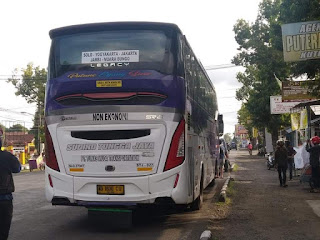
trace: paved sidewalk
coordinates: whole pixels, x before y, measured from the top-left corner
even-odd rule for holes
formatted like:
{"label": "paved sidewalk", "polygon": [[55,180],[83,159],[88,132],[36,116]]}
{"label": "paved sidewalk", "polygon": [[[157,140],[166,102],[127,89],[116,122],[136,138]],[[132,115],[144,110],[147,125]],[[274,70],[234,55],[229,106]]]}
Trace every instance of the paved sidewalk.
{"label": "paved sidewalk", "polygon": [[320,193],[310,193],[308,184],[301,184],[297,176],[294,180],[288,182],[288,188],[280,187],[278,177],[277,171],[267,169],[265,158],[256,156],[256,152],[251,156],[245,151],[238,151],[232,150],[230,155],[238,166],[238,170],[231,175],[235,179],[233,186],[235,192],[232,201],[229,213],[224,220],[212,222],[212,227],[213,239],[217,239],[221,240],[226,239],[248,240],[265,239],[287,239],[285,240],[298,239],[311,240],[320,239]]}

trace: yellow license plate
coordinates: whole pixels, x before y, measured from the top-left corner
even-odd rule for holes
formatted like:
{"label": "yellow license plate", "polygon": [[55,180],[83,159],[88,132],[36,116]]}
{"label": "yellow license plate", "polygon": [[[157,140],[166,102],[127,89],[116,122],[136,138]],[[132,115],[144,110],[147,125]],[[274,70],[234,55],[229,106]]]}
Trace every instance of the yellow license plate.
{"label": "yellow license plate", "polygon": [[96,81],[96,87],[101,87],[99,88],[108,87],[122,87],[122,80],[99,80],[101,81]]}
{"label": "yellow license plate", "polygon": [[100,195],[124,195],[124,185],[97,185],[97,194]]}

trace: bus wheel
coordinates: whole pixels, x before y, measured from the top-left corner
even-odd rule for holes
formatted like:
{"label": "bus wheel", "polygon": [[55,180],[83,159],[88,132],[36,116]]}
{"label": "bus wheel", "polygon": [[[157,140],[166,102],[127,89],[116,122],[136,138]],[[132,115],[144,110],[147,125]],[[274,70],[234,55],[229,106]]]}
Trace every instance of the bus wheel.
{"label": "bus wheel", "polygon": [[192,203],[191,208],[193,211],[198,210],[200,210],[202,206],[203,202],[203,175],[201,176],[200,189],[200,194],[196,200]]}

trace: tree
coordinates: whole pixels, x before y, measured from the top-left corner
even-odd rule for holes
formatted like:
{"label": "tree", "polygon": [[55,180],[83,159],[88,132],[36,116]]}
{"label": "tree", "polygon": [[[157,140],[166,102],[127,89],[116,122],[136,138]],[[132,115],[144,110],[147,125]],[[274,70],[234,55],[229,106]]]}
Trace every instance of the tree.
{"label": "tree", "polygon": [[[284,24],[288,23],[303,22],[319,20],[320,18],[320,2],[317,0],[283,0],[280,10],[279,23]],[[306,61],[294,62],[290,63],[290,78],[300,77],[301,75],[305,75],[308,79],[312,80],[316,80],[316,84],[317,88],[314,94],[319,97],[320,83],[320,60],[310,60]],[[282,50],[282,45],[279,44],[278,48]],[[276,41],[281,42],[280,36]],[[309,86],[311,88],[313,87]]]}
{"label": "tree", "polygon": [[3,124],[0,123],[0,129],[2,129],[3,133],[6,129],[6,128]]}
{"label": "tree", "polygon": [[18,71],[16,68],[12,77],[8,79],[8,82],[13,84],[17,90],[15,95],[24,97],[28,103],[37,103],[37,108],[33,122],[35,122],[31,131],[34,135],[40,137],[36,137],[37,141],[36,142],[36,146],[39,151],[39,147],[44,137],[43,128],[42,126],[43,122],[44,110],[44,106],[45,88],[47,77],[47,73],[46,69],[38,67],[34,67],[33,63],[29,63],[26,68],[21,70],[22,72],[22,78],[18,78]]}
{"label": "tree", "polygon": [[16,68],[12,77],[7,80],[14,85],[16,89],[16,95],[24,97],[28,103],[36,103],[42,106],[44,105],[45,88],[47,76],[47,72],[43,67],[42,69],[38,66],[34,68],[33,63],[29,63],[26,68],[21,70],[23,74],[21,79],[17,77],[18,71]]}
{"label": "tree", "polygon": [[[281,29],[278,21],[280,14],[281,1],[277,0],[273,1],[269,0],[264,0],[259,6],[259,10],[257,18],[255,22],[251,24],[243,19],[238,20],[234,27],[235,37],[239,47],[240,52],[233,58],[232,63],[245,67],[245,73],[238,73],[237,80],[244,85],[236,92],[236,99],[243,101],[242,107],[238,113],[240,118],[244,123],[247,129],[251,129],[255,127],[259,129],[267,128],[272,134],[275,143],[278,134],[278,130],[284,125],[289,125],[288,121],[279,115],[271,115],[270,110],[270,96],[280,94],[280,89],[274,75],[285,80],[289,73],[289,65],[283,61],[283,57],[282,52],[277,44],[279,43],[278,38],[281,34]],[[247,123],[245,119],[251,119]]]}
{"label": "tree", "polygon": [[245,104],[243,102],[240,109],[238,112],[238,122],[248,130],[248,134],[250,139],[252,138],[252,130],[253,126],[250,114]]}
{"label": "tree", "polygon": [[231,134],[230,133],[226,133],[226,135],[225,133],[223,137],[226,143],[230,143],[232,139],[231,136]]}
{"label": "tree", "polygon": [[[281,25],[288,23],[311,21],[320,20],[320,2],[317,0],[263,0],[260,4],[257,18],[254,23],[250,23],[242,19],[238,20],[234,27],[235,38],[239,46],[239,52],[232,60],[234,64],[242,66],[246,69],[244,73],[238,73],[237,78],[243,85],[236,93],[237,99],[243,101],[243,105],[239,112],[239,120],[251,119],[250,125],[254,126],[260,129],[266,127],[272,134],[274,142],[277,137],[278,128],[289,123],[289,119],[288,115],[270,115],[269,96],[279,94],[280,89],[275,80],[275,75],[282,80],[293,79],[302,75],[307,76],[308,79],[316,80],[318,89],[320,89],[320,60],[312,60],[301,62],[285,63],[283,59],[283,51]],[[250,129],[247,123],[243,124]],[[315,91],[318,95],[320,91]]]}
{"label": "tree", "polygon": [[22,125],[20,124],[15,124],[13,125],[5,130],[7,131],[5,132],[23,132],[27,133],[28,131],[28,129]]}

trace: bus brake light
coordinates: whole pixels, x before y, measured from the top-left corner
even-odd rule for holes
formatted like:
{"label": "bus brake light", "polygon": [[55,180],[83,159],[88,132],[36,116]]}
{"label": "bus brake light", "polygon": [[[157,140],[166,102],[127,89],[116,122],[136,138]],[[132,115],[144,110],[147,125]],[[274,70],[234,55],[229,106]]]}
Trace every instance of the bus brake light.
{"label": "bus brake light", "polygon": [[47,166],[52,169],[58,171],[60,171],[56,157],[56,156],[52,140],[50,133],[46,124],[45,125],[45,161]]}
{"label": "bus brake light", "polygon": [[48,176],[50,186],[53,188],[53,184],[52,179],[50,173]]}
{"label": "bus brake light", "polygon": [[185,156],[185,121],[186,120],[182,119],[179,124],[173,136],[171,144],[166,162],[164,170],[165,171],[169,170],[182,164],[184,160]]}

